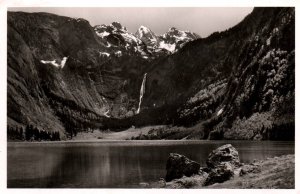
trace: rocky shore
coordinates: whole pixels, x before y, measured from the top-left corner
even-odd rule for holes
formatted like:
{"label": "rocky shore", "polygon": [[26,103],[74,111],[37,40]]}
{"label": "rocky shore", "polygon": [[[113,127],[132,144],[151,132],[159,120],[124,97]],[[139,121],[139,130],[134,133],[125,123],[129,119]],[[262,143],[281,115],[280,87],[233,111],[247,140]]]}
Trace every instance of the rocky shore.
{"label": "rocky shore", "polygon": [[168,159],[166,167],[167,172],[166,177],[161,179],[157,182],[148,185],[149,187],[170,188],[178,189],[183,188],[220,188],[243,189],[272,189],[276,188],[281,189],[291,189],[295,188],[295,155],[284,155],[279,157],[269,158],[263,161],[254,161],[249,164],[244,164],[240,162],[238,151],[230,144],[226,144],[212,151],[209,155],[206,161],[207,167],[200,167],[200,164],[195,161],[193,161],[182,155],[174,153],[171,153]]}

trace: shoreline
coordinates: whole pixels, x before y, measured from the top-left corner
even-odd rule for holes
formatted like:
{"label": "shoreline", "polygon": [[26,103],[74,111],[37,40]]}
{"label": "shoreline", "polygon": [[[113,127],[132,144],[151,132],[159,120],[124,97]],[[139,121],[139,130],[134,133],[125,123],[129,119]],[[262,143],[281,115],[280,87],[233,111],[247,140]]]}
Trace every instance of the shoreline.
{"label": "shoreline", "polygon": [[84,139],[86,140],[71,140],[51,141],[7,141],[7,144],[54,144],[59,143],[57,144],[68,143],[101,143],[120,142],[120,143],[124,142],[129,143],[129,142],[136,143],[143,143],[141,142],[147,143],[154,142],[152,143],[159,142],[163,143],[166,142],[179,142],[177,143],[183,142],[187,142],[191,143],[196,142],[194,143],[200,142],[204,143],[205,142],[209,143],[214,142],[262,142],[295,142],[296,141],[292,141],[264,140],[218,140],[198,139],[200,140],[190,139],[177,139],[179,140],[173,139],[175,140],[170,139],[166,139],[148,140],[134,140],[106,139],[93,140],[93,139],[88,140]]}
{"label": "shoreline", "polygon": [[254,161],[246,164],[242,164],[241,168],[237,170],[238,172],[230,179],[221,183],[216,183],[211,185],[205,186],[203,185],[207,176],[202,174],[193,175],[189,177],[184,176],[181,178],[173,180],[169,182],[162,181],[162,180],[150,183],[149,183],[147,188],[153,188],[176,189],[295,189],[295,154],[288,154],[286,155],[276,156],[271,158],[267,158],[263,160],[258,161]]}

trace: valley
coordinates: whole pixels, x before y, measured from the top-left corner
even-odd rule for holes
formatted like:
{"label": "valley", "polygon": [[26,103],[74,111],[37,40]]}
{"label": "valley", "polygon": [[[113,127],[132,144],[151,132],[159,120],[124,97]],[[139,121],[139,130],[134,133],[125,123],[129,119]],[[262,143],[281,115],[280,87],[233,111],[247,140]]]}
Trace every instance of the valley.
{"label": "valley", "polygon": [[[295,130],[295,10],[291,8],[256,8],[234,27],[221,32],[216,32],[204,39],[195,33],[171,27],[165,34],[158,35],[143,25],[134,33],[129,32],[126,27],[117,22],[92,26],[85,19],[68,17],[45,13],[8,12],[8,43],[7,48],[8,77],[7,104],[8,112],[7,125],[13,135],[10,140],[24,140],[24,134],[18,135],[29,126],[33,126],[40,132],[59,133],[60,139],[72,139],[76,135],[91,131],[104,134],[108,131],[119,133],[141,128],[141,136],[123,136],[129,139],[234,139],[257,140],[294,140]],[[143,129],[160,125],[169,126],[149,131]],[[41,139],[36,135],[31,137],[35,141]]]}
{"label": "valley", "polygon": [[[8,9],[7,18],[7,188],[170,188],[174,189],[199,188],[295,189],[295,11],[295,7],[215,8],[155,8],[80,8],[70,7],[60,8],[26,7]],[[227,27],[222,26],[232,14],[237,17],[242,12],[244,18]],[[221,30],[204,37],[202,33],[208,28],[221,26]],[[86,13],[89,20],[72,15]],[[37,10],[50,10],[43,13]]]}

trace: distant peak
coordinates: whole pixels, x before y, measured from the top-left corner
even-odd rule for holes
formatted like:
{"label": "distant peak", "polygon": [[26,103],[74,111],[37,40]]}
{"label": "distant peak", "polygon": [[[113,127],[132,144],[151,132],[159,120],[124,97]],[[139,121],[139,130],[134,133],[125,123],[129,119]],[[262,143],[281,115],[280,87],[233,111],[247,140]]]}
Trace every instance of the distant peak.
{"label": "distant peak", "polygon": [[139,31],[146,33],[150,33],[148,32],[152,33],[151,29],[145,26],[141,25],[138,30]]}
{"label": "distant peak", "polygon": [[170,27],[168,31],[177,31],[179,30],[175,27],[171,27],[171,29]]}
{"label": "distant peak", "polygon": [[136,33],[136,35],[140,38],[146,36],[150,36],[151,38],[155,38],[155,35],[148,27],[141,25],[138,29]]}
{"label": "distant peak", "polygon": [[111,25],[118,29],[124,29],[122,28],[127,29],[125,28],[120,24],[122,23],[116,22],[112,22]]}
{"label": "distant peak", "polygon": [[148,29],[148,28],[142,25],[139,27],[139,29],[144,30]]}

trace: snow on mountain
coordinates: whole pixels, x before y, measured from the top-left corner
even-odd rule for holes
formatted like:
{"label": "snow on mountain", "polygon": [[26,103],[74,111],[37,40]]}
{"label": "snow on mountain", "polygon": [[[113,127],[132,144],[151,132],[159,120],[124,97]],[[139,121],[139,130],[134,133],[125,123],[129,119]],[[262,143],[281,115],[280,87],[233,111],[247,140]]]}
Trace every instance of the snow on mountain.
{"label": "snow on mountain", "polygon": [[176,45],[174,44],[169,44],[164,42],[166,41],[161,41],[159,45],[159,49],[160,48],[170,51],[168,52],[174,52],[175,51]]}
{"label": "snow on mountain", "polygon": [[[127,29],[117,22],[113,22],[113,23],[109,25],[105,25],[105,24],[95,26],[94,29],[96,33],[99,37],[103,39],[108,38],[108,36],[115,36],[121,35],[117,38],[122,38],[123,40],[120,41],[124,41],[130,45],[137,45],[142,43],[143,42],[131,33],[127,31]],[[109,45],[114,43],[108,40]],[[116,38],[118,37],[114,37]]]}
{"label": "snow on mountain", "polygon": [[45,60],[40,60],[41,63],[46,64],[50,64],[54,66],[59,68],[63,68],[64,67],[66,62],[68,58],[69,57],[63,57],[63,58],[59,64],[58,65],[57,60],[51,60],[53,61]]}
{"label": "snow on mountain", "polygon": [[[189,31],[184,31],[176,29],[178,28],[172,27],[166,33],[159,37],[159,38],[163,40],[164,44],[160,44],[164,47],[166,46],[164,45],[174,45],[175,43],[175,47],[172,52],[176,51],[188,42],[196,39],[200,38],[200,36],[196,34]],[[168,46],[167,48],[169,48]]]}
{"label": "snow on mountain", "polygon": [[158,41],[156,35],[148,28],[144,26],[140,26],[136,33],[136,36],[140,39],[148,46],[150,46],[157,45]]}
{"label": "snow on mountain", "polygon": [[98,33],[96,30],[96,34],[102,38],[106,37],[107,36],[111,34],[105,31],[101,33]]}
{"label": "snow on mountain", "polygon": [[118,51],[114,53],[117,57],[121,57],[122,55],[122,51]]}
{"label": "snow on mountain", "polygon": [[99,52],[100,56],[104,57],[103,56],[109,57],[111,55],[109,53],[105,52]]}
{"label": "snow on mountain", "polygon": [[162,52],[162,50],[169,51],[167,52],[173,53],[177,51],[180,48],[186,43],[195,39],[200,38],[200,36],[194,33],[192,33],[188,31],[183,31],[179,30],[174,27],[170,28],[166,34],[159,36],[155,35],[150,29],[144,26],[142,26],[137,30],[138,31],[134,34],[139,38],[146,44],[149,51],[153,54],[153,52]]}
{"label": "snow on mountain", "polygon": [[[121,54],[130,54],[137,53],[145,59],[152,58],[158,56],[170,54],[176,52],[180,48],[186,43],[200,37],[196,34],[188,31],[182,31],[177,29],[173,27],[168,30],[165,34],[161,35],[157,35],[152,31],[148,28],[144,26],[139,27],[135,34],[128,32],[126,28],[116,21],[111,24],[107,25],[104,24],[95,26],[94,30],[99,38],[104,42],[104,44],[110,53],[115,53],[119,51],[124,52]],[[119,55],[114,56],[120,56]]]}

